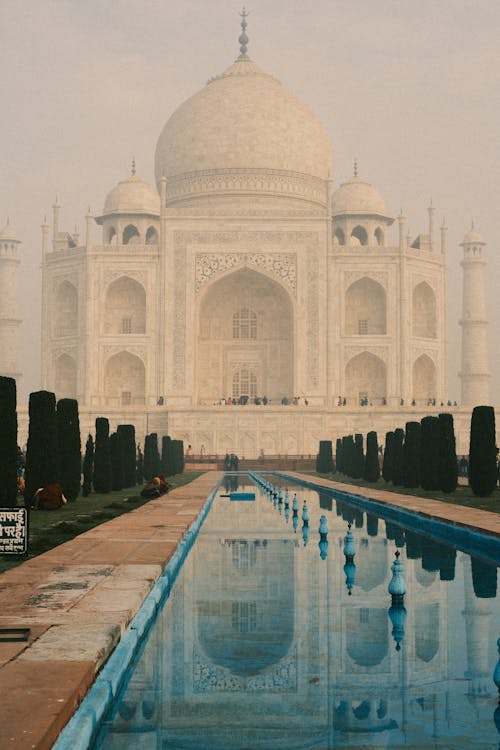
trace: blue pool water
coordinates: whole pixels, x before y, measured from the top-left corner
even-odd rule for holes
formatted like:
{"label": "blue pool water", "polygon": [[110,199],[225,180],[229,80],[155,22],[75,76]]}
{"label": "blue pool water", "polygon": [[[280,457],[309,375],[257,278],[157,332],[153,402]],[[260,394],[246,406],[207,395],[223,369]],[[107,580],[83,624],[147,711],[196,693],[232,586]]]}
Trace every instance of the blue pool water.
{"label": "blue pool water", "polygon": [[[500,634],[500,606],[497,594],[497,569],[490,559],[473,557],[451,546],[360,510],[321,491],[288,485],[289,508],[282,480],[283,502],[268,496],[247,477],[231,478],[221,489],[119,698],[107,716],[94,747],[99,750],[270,749],[396,748],[460,750],[498,748],[499,736],[494,720],[499,698],[492,678],[498,659],[496,642]],[[407,592],[402,603],[392,603],[388,590],[395,550],[400,550]],[[230,491],[255,492],[255,500],[231,500]],[[321,539],[318,532],[323,515],[329,530]],[[309,513],[309,525],[302,521],[304,500]],[[292,511],[295,492],[298,510]]]}

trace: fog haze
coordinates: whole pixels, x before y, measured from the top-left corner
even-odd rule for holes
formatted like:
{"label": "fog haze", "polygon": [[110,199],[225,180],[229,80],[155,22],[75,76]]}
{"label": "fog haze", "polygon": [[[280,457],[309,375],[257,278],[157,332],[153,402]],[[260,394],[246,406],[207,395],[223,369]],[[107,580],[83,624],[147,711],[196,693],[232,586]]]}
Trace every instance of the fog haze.
{"label": "fog haze", "polygon": [[[334,188],[351,177],[354,157],[359,161],[359,176],[375,185],[384,198],[389,214],[396,217],[402,207],[413,237],[427,230],[427,207],[432,197],[438,228],[445,216],[448,238],[449,397],[459,400],[460,329],[462,268],[460,242],[473,219],[486,242],[487,282],[492,400],[500,404],[500,301],[499,297],[500,173],[500,6],[497,0],[453,1],[378,0],[297,2],[253,0],[248,6],[249,55],[265,71],[276,76],[317,114],[332,139],[334,162]],[[131,159],[135,157],[138,175],[153,184],[154,149],[162,126],[179,104],[202,87],[210,77],[223,71],[238,56],[239,4],[230,2],[100,0],[1,1],[0,47],[2,114],[0,125],[2,176],[0,183],[0,226],[9,218],[22,241],[20,274],[22,330],[22,404],[28,392],[39,388],[41,224],[45,214],[52,225],[52,204],[57,193],[61,207],[60,230],[84,232],[84,216],[89,205],[94,214],[100,214],[107,192],[130,172]],[[397,228],[393,227],[391,245],[397,242]]]}

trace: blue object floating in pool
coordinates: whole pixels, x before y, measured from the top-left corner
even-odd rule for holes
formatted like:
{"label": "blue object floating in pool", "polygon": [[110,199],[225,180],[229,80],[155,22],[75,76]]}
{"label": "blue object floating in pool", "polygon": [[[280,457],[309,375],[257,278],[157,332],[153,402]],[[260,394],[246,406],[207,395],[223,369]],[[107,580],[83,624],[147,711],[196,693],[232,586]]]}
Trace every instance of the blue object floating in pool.
{"label": "blue object floating in pool", "polygon": [[231,492],[230,497],[231,501],[255,501],[255,493],[245,492]]}

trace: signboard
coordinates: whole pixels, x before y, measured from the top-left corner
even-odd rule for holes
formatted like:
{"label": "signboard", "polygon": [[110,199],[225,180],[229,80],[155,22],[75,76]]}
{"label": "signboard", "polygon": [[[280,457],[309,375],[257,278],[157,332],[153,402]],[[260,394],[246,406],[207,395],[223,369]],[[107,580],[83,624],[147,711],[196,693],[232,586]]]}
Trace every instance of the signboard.
{"label": "signboard", "polygon": [[26,554],[28,546],[28,509],[24,508],[0,508],[0,554]]}

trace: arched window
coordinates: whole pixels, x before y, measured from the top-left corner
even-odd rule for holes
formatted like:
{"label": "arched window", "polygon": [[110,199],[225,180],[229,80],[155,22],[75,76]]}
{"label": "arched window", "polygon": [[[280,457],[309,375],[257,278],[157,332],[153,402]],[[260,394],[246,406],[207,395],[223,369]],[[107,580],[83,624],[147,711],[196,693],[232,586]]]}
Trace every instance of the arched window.
{"label": "arched window", "polygon": [[123,245],[130,244],[137,244],[140,240],[140,235],[138,229],[133,225],[128,225],[123,232]]}
{"label": "arched window", "polygon": [[345,331],[347,335],[381,335],[386,334],[386,294],[382,285],[368,277],[364,277],[350,285],[345,295]]}
{"label": "arched window", "polygon": [[338,244],[341,245],[345,245],[345,235],[343,231],[340,227],[335,228],[334,236],[334,240],[336,239]]}
{"label": "arched window", "polygon": [[369,403],[375,405],[383,403],[387,396],[386,385],[386,367],[384,362],[378,357],[368,352],[364,352],[350,359],[346,366],[345,375],[345,392],[349,400],[349,404],[357,405],[363,400],[367,399]]}
{"label": "arched window", "polygon": [[58,287],[56,295],[56,303],[54,321],[54,333],[56,337],[72,336],[77,334],[78,322],[78,294],[74,285],[69,282],[65,281]]}
{"label": "arched window", "polygon": [[384,235],[383,231],[381,227],[377,227],[374,233],[375,238],[376,242],[379,246],[383,246],[384,244]]}
{"label": "arched window", "polygon": [[255,312],[247,308],[243,308],[233,314],[233,339],[257,339],[257,316]]}
{"label": "arched window", "polygon": [[434,363],[429,356],[422,354],[415,362],[413,368],[413,393],[416,401],[422,403],[427,403],[431,400],[436,399],[437,394],[436,379],[436,368]]}
{"label": "arched window", "polygon": [[104,391],[107,404],[113,406],[129,405],[136,406],[145,404],[145,369],[144,364],[140,358],[128,352],[123,351],[107,359],[104,380]]}
{"label": "arched window", "polygon": [[147,229],[146,236],[146,244],[154,244],[152,245],[158,244],[158,233],[155,227],[151,226]]}
{"label": "arched window", "polygon": [[106,334],[140,334],[145,333],[146,325],[146,295],[143,286],[131,278],[123,276],[112,283],[106,293],[104,313],[104,328]]}
{"label": "arched window", "polygon": [[242,368],[242,369],[235,371],[233,375],[232,394],[232,399],[238,399],[242,396],[247,396],[251,399],[257,397],[257,378],[254,372],[246,368]]}
{"label": "arched window", "polygon": [[76,398],[77,382],[77,369],[75,359],[67,354],[63,354],[57,358],[55,365],[55,389],[57,398]]}
{"label": "arched window", "polygon": [[413,335],[417,337],[430,338],[436,338],[437,334],[437,326],[436,301],[434,292],[428,283],[422,281],[413,289]]}
{"label": "arched window", "polygon": [[116,245],[118,241],[118,239],[116,231],[114,227],[110,227],[108,231],[108,244]]}
{"label": "arched window", "polygon": [[351,244],[358,244],[364,246],[368,245],[368,237],[366,229],[360,225],[358,225],[352,230],[351,235]]}

